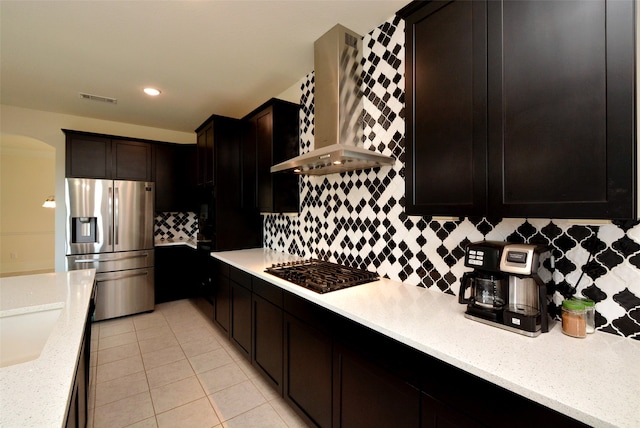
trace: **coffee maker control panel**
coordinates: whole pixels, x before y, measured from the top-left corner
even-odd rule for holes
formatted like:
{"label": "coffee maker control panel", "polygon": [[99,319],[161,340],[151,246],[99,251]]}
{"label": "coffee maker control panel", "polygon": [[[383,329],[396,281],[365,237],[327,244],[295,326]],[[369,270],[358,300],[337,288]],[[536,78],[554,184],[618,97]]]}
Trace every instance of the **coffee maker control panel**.
{"label": "coffee maker control panel", "polygon": [[538,269],[540,261],[540,254],[543,249],[536,245],[520,244],[509,244],[504,249],[500,264],[500,270],[506,273],[509,273],[521,275],[531,275],[536,273]]}
{"label": "coffee maker control panel", "polygon": [[465,255],[465,266],[480,270],[491,272],[499,272],[502,251],[506,243],[489,241],[481,241],[483,242],[470,243],[467,247]]}

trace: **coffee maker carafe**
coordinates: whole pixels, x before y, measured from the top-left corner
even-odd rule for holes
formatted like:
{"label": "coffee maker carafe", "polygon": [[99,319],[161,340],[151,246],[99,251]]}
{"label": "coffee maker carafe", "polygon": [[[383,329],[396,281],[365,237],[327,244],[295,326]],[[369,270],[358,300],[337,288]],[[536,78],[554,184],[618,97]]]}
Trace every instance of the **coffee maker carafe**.
{"label": "coffee maker carafe", "polygon": [[[504,307],[508,300],[508,284],[506,275],[500,271],[500,262],[503,249],[506,243],[502,242],[485,241],[468,244],[465,259],[465,266],[474,268],[474,271],[465,273],[462,279],[458,297],[461,304],[467,304],[467,314],[491,321],[502,322]],[[469,298],[465,296],[469,289]]]}

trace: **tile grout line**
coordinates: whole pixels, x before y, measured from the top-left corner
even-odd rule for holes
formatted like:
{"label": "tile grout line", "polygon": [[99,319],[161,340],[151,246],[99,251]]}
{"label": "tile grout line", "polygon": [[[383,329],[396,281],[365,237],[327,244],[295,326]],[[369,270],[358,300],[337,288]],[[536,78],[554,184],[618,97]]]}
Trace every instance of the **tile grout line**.
{"label": "tile grout line", "polygon": [[[145,324],[146,328],[140,328],[136,325],[135,318],[131,319],[136,340],[137,354],[140,358],[142,363],[142,371],[144,371],[147,390],[150,400],[156,427],[159,427],[159,415],[163,414],[193,403],[204,398],[218,420],[220,427],[226,426],[225,424],[230,421],[265,405],[277,415],[278,419],[286,426],[291,426],[285,421],[285,416],[280,413],[274,405],[282,397],[267,395],[263,389],[264,385],[260,385],[255,382],[256,375],[260,373],[253,373],[253,369],[251,365],[245,367],[246,360],[243,359],[241,355],[235,353],[232,344],[223,342],[224,337],[220,337],[219,332],[215,331],[215,327],[205,324],[207,328],[212,327],[212,339],[216,341],[221,347],[215,349],[222,349],[231,360],[227,363],[222,365],[200,373],[196,373],[196,368],[190,359],[207,353],[207,351],[188,356],[185,348],[185,344],[197,341],[197,339],[181,341],[179,331],[182,324],[188,331],[189,325],[189,321],[183,324],[182,322],[174,323],[181,318],[174,314],[167,317],[166,312],[157,309],[156,313],[162,316],[163,324],[167,326],[173,338],[177,343],[200,387],[204,393],[204,396],[176,406],[158,413],[151,393],[152,389],[157,389],[164,386],[179,382],[184,379],[173,381],[155,388],[151,388],[148,371],[166,366],[177,361],[167,363],[156,367],[148,368],[143,358],[142,348],[140,344],[141,339],[138,332],[157,327],[153,322]],[[247,381],[253,386],[264,401],[259,405],[243,411],[226,420],[222,420],[222,416],[213,404],[212,398],[215,393],[224,391]],[[232,366],[232,364],[240,370],[246,378],[240,382],[235,383],[209,395],[199,375],[208,371]],[[97,371],[99,364],[99,356],[100,334],[104,332],[100,324],[96,324],[96,329],[92,331],[92,342],[95,337],[95,365],[93,368],[95,372],[90,383],[90,387],[93,388],[93,397],[92,395],[93,408],[88,416],[92,419],[87,423],[91,427],[95,426],[95,421],[97,397]],[[198,312],[198,316],[192,318],[199,323],[199,320],[209,321]],[[139,372],[125,375],[108,381],[119,379],[139,373]],[[194,310],[193,306],[185,306],[187,311]],[[145,420],[150,419],[150,417],[132,423],[137,424]],[[155,350],[147,353],[150,354],[159,350]],[[101,407],[111,403],[106,403],[100,406]],[[112,337],[116,334],[106,337]],[[174,322],[170,321],[172,318]]]}
{"label": "tile grout line", "polygon": [[[144,374],[145,372],[145,379],[147,384],[147,388],[153,411],[154,414],[153,417],[157,428],[159,425],[158,418],[158,414],[156,410],[156,407],[153,401],[153,397],[151,393],[151,387],[149,383],[149,379],[142,354],[142,350],[140,346],[140,339],[138,335],[138,330],[136,327],[135,322],[136,321],[132,320],[134,328],[136,335],[136,342],[142,363]],[[161,313],[163,319],[167,322],[165,315]],[[136,423],[140,422],[146,419],[142,419],[141,421],[137,421]]]}

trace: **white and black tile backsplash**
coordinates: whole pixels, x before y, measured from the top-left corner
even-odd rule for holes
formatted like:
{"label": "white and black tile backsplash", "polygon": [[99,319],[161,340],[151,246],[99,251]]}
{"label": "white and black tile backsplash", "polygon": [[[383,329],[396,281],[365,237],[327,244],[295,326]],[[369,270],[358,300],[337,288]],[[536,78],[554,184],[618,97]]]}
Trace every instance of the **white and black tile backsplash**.
{"label": "white and black tile backsplash", "polygon": [[[554,301],[558,304],[576,288],[577,294],[584,295],[596,301],[598,330],[640,339],[640,222],[627,222],[596,226],[574,225],[565,220],[537,219],[507,219],[465,218],[458,221],[435,221],[428,217],[407,216],[404,211],[404,22],[395,17],[364,37],[365,132],[364,146],[395,157],[398,161],[394,166],[325,176],[304,176],[300,178],[301,204],[299,215],[266,215],[264,222],[264,247],[305,257],[317,257],[375,271],[386,277],[418,286],[435,287],[446,293],[457,295],[461,276],[468,269],[463,266],[464,247],[469,242],[488,240],[546,244],[553,248],[556,268],[552,275],[557,286]],[[309,152],[313,144],[313,72],[301,86],[301,153]]]}
{"label": "white and black tile backsplash", "polygon": [[154,238],[157,240],[187,240],[196,238],[198,231],[198,218],[195,212],[162,212],[156,214],[154,221]]}

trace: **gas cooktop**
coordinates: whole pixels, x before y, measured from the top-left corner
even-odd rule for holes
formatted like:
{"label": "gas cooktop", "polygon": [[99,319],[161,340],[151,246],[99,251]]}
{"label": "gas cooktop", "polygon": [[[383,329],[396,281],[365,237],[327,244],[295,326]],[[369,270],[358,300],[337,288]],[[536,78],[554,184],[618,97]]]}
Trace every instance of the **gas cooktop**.
{"label": "gas cooktop", "polygon": [[360,269],[345,266],[325,261],[314,259],[309,259],[300,261],[274,264],[269,268],[265,269],[266,272],[290,282],[304,287],[319,293],[324,293],[379,280],[379,276],[375,273]]}

